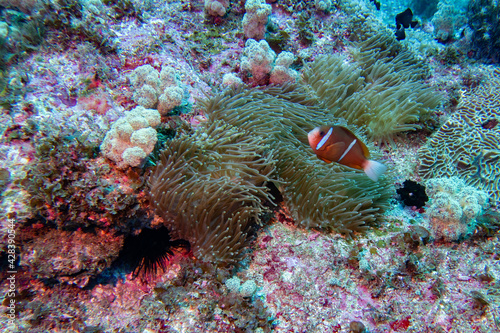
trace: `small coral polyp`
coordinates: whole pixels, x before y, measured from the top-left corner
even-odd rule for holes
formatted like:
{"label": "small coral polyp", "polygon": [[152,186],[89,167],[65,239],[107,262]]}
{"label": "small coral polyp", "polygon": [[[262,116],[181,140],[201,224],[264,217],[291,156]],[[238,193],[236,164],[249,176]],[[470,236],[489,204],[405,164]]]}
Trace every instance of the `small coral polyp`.
{"label": "small coral polyp", "polygon": [[456,241],[461,239],[473,232],[476,226],[476,220],[489,206],[489,197],[487,193],[479,190],[471,186],[467,186],[464,181],[457,177],[449,178],[436,178],[430,179],[426,182],[427,192],[431,199],[427,213],[430,223],[430,227],[432,236],[437,239],[443,239],[447,241]]}
{"label": "small coral polyp", "polygon": [[205,11],[208,15],[213,16],[218,16],[222,17],[223,16],[227,13],[227,9],[229,6],[229,0],[205,0],[204,5]]}

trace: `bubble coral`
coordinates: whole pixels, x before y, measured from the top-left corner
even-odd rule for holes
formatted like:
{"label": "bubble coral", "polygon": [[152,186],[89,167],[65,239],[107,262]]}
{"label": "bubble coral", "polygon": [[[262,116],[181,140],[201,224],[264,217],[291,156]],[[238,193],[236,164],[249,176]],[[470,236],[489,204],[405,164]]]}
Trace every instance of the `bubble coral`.
{"label": "bubble coral", "polygon": [[134,89],[133,99],[138,104],[146,108],[157,108],[161,115],[166,115],[176,107],[183,104],[184,92],[180,84],[180,80],[176,74],[174,69],[168,66],[163,66],[160,72],[150,65],[144,65],[136,68],[129,76],[130,81]]}
{"label": "bubble coral", "polygon": [[204,3],[204,7],[207,14],[211,16],[221,16],[221,17],[225,15],[228,7],[229,7],[229,0],[205,0]]}
{"label": "bubble coral", "polygon": [[259,40],[264,38],[268,17],[272,11],[272,7],[263,0],[247,0],[245,3],[245,14],[242,23],[245,36],[248,38]]}
{"label": "bubble coral", "polygon": [[242,70],[249,72],[252,76],[252,81],[258,82],[264,79],[268,75],[269,75],[272,69],[272,65],[276,57],[275,52],[271,49],[266,41],[261,39],[260,43],[253,39],[248,39],[245,44],[244,53],[241,62],[241,66]]}

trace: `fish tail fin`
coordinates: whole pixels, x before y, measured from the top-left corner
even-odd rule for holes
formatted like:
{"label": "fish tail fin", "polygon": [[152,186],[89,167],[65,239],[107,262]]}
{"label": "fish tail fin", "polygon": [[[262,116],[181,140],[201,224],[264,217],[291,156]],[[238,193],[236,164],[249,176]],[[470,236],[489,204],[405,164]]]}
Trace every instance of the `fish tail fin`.
{"label": "fish tail fin", "polygon": [[387,169],[387,167],[383,164],[379,162],[371,160],[368,160],[366,164],[363,169],[368,177],[374,181],[377,181],[379,176],[381,176]]}

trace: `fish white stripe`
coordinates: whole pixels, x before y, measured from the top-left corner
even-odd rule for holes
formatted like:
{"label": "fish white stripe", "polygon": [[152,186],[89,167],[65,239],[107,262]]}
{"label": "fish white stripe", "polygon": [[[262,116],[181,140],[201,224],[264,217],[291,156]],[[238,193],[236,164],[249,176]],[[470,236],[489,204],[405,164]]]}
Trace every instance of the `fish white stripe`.
{"label": "fish white stripe", "polygon": [[326,135],[323,137],[316,147],[316,150],[318,150],[324,145],[331,135],[333,130],[333,128],[330,128]]}
{"label": "fish white stripe", "polygon": [[348,152],[350,151],[357,141],[355,138],[344,152],[337,162],[340,162],[341,161],[343,157],[345,157]]}

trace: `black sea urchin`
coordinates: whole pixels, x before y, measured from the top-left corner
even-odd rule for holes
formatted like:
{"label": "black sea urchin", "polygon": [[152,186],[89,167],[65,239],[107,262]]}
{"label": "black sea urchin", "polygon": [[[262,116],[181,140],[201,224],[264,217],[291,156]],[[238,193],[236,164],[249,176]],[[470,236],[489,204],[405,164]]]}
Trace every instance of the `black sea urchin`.
{"label": "black sea urchin", "polygon": [[396,190],[396,191],[399,196],[401,201],[407,206],[419,208],[423,207],[429,199],[425,191],[425,187],[413,181],[409,180],[405,180],[402,187]]}
{"label": "black sea urchin", "polygon": [[174,248],[183,249],[188,253],[190,250],[190,245],[188,241],[181,239],[171,240],[170,232],[165,226],[157,229],[143,229],[140,234],[128,237],[125,241],[121,255],[133,268],[133,278],[136,278],[142,271],[147,277],[156,274],[159,270],[164,271],[168,261],[174,254]]}

